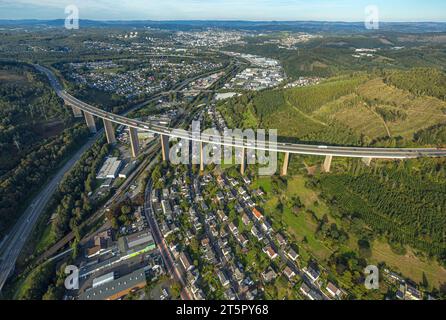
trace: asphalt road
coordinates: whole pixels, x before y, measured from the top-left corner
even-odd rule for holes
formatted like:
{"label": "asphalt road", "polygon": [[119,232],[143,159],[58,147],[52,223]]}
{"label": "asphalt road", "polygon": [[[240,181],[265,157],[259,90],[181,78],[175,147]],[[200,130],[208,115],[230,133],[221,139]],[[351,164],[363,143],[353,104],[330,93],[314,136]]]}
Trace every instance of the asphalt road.
{"label": "asphalt road", "polygon": [[170,253],[165,241],[161,233],[157,222],[154,213],[151,198],[152,182],[148,181],[145,192],[144,211],[155,241],[157,245],[160,252],[162,258],[170,274],[175,277],[176,281],[180,283],[183,288],[180,294],[183,300],[193,300],[190,295],[186,288],[186,281],[183,274],[178,268]]}
{"label": "asphalt road", "polygon": [[[211,135],[202,134],[198,137],[193,136],[191,132],[177,132],[171,128],[150,124],[101,110],[77,99],[63,90],[54,74],[48,69],[37,65],[36,68],[46,74],[56,92],[67,104],[78,108],[97,117],[109,120],[112,122],[140,130],[182,139],[233,147],[296,154],[316,155],[325,156],[329,155],[346,157],[367,158],[406,159],[424,157],[446,157],[446,149],[430,148],[373,148],[351,147],[283,143],[267,146],[260,146],[236,137],[232,142],[222,141],[215,141]],[[40,213],[56,188],[58,183],[62,177],[89,146],[87,143],[64,167],[65,171],[61,170],[33,202],[11,232],[12,236],[3,242],[0,249],[4,251],[0,268],[0,290],[13,268],[20,251]],[[154,235],[169,268],[173,268],[174,274],[179,275],[162,238],[157,227],[156,221],[149,215],[149,221],[154,230]],[[182,279],[179,277],[180,284]]]}
{"label": "asphalt road", "polygon": [[[13,270],[17,259],[34,226],[63,177],[80,158],[84,152],[90,148],[93,144],[102,134],[104,130],[100,130],[95,136],[91,137],[87,143],[72,156],[58,172],[54,175],[49,183],[45,187],[33,200],[31,204],[22,215],[0,244],[0,292],[6,281]],[[54,74],[48,69],[38,65],[34,65],[35,68],[47,75],[51,85],[60,97],[63,91],[61,86]],[[176,91],[184,87],[191,82],[203,76],[198,74],[197,76],[187,79],[176,86]],[[149,102],[155,100],[164,94],[161,93],[154,96],[149,100],[130,109],[129,112],[145,105]]]}
{"label": "asphalt road", "polygon": [[92,106],[72,96],[62,89],[53,73],[48,69],[39,66],[35,66],[40,70],[46,74],[57,93],[67,104],[73,106],[102,119],[106,119],[112,122],[144,131],[192,141],[216,144],[224,146],[287,153],[295,154],[316,155],[325,156],[329,155],[333,156],[359,158],[407,159],[425,157],[446,157],[446,149],[432,148],[372,148],[341,146],[311,145],[288,143],[278,143],[274,145],[260,145],[242,138],[236,138],[231,141],[218,141],[223,139],[216,140],[213,136],[203,133],[198,137],[194,136],[191,132],[179,132],[173,128],[150,124],[123,116],[117,115]]}
{"label": "asphalt road", "polygon": [[12,271],[14,269],[15,263],[24,245],[40,215],[58,186],[63,177],[80,158],[84,152],[90,148],[102,133],[102,129],[94,136],[89,139],[87,143],[82,146],[64,165],[51,179],[40,193],[35,197],[30,205],[22,215],[11,230],[0,248],[1,255],[0,272],[0,290],[2,289],[9,275]]}
{"label": "asphalt road", "polygon": [[[245,213],[251,218],[254,224],[259,231],[269,240],[269,244],[279,256],[285,264],[301,278],[306,284],[309,287],[320,295],[322,299],[327,300],[331,300],[327,296],[315,283],[311,281],[308,277],[300,268],[295,262],[289,259],[285,251],[280,247],[276,246],[272,237],[270,233],[263,231],[262,223],[254,217],[252,212],[252,208],[248,207],[243,199],[240,198],[240,194],[235,189],[231,190],[233,196],[238,199],[239,202],[243,208]],[[230,185],[230,181],[227,180],[227,176],[224,176],[224,179],[227,185]]]}
{"label": "asphalt road", "polygon": [[[80,229],[87,225],[93,225],[97,220],[103,216],[107,208],[113,203],[122,201],[126,196],[125,192],[128,187],[149,163],[152,159],[156,152],[159,148],[159,144],[155,142],[144,154],[147,158],[141,163],[125,181],[115,192],[113,196],[98,210],[91,216],[80,225]],[[75,237],[74,232],[70,232],[48,249],[38,258],[36,263],[39,264],[50,258],[72,241]],[[81,245],[85,244],[85,236],[80,243]]]}

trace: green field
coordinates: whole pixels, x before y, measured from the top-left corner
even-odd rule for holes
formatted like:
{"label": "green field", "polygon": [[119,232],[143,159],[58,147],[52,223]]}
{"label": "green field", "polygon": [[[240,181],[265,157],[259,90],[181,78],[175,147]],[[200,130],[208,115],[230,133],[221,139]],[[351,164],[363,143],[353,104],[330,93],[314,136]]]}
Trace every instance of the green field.
{"label": "green field", "polygon": [[438,262],[434,260],[426,258],[421,258],[414,254],[413,250],[409,248],[406,254],[402,255],[395,254],[390,247],[385,241],[375,241],[372,246],[372,256],[370,260],[373,263],[385,262],[387,265],[400,272],[407,277],[419,283],[423,282],[423,273],[425,274],[430,287],[441,288],[446,282],[446,269],[438,264]]}
{"label": "green field", "polygon": [[[313,211],[319,219],[327,213],[330,223],[334,222],[341,226],[341,219],[333,215],[332,211],[320,197],[318,192],[307,188],[305,184],[309,178],[299,175],[288,178],[287,188],[281,196],[271,194],[271,178],[260,178],[253,182],[252,188],[260,187],[267,192],[268,196],[267,202],[262,207],[266,215],[273,219],[274,228],[284,228],[297,242],[301,256],[306,261],[313,257],[321,262],[325,261],[336,251],[340,250],[346,252],[351,250],[358,251],[358,238],[355,234],[349,233],[349,240],[345,245],[335,246],[314,236],[318,226],[311,216],[303,211],[297,215],[292,212],[291,208],[285,206],[282,213],[277,210],[277,205],[280,197],[290,198],[297,195],[308,210]],[[378,264],[384,262],[395,271],[399,271],[405,276],[417,282],[421,282],[424,274],[428,280],[430,287],[438,288],[446,282],[446,270],[436,261],[415,253],[413,249],[407,246],[407,252],[403,255],[395,253],[390,247],[385,239],[380,238],[373,241],[372,246],[372,252],[369,262]]]}

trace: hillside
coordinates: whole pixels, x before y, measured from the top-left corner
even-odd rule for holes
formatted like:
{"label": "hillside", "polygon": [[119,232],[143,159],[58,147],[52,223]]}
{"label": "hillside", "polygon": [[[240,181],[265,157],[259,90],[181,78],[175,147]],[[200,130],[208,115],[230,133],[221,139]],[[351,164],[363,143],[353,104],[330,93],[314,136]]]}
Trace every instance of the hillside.
{"label": "hillside", "polygon": [[446,74],[440,70],[428,68],[414,68],[414,69],[406,71],[391,72],[386,74],[385,78],[385,82],[398,88],[407,90],[416,95],[419,96],[427,95],[439,98],[439,99],[446,100]]}
{"label": "hillside", "polygon": [[55,93],[49,88],[44,79],[29,66],[10,63],[0,63],[0,146],[2,151],[0,154],[0,176],[6,173],[17,165],[23,157],[47,138],[55,136],[61,133],[64,127],[64,123],[68,121],[70,114],[66,108],[62,108],[59,100]]}
{"label": "hillside", "polygon": [[[281,140],[286,141],[322,142],[326,143],[365,146],[405,146],[421,144],[425,145],[446,143],[442,135],[437,134],[446,125],[446,101],[437,97],[412,93],[414,89],[401,89],[389,83],[389,74],[385,76],[372,75],[374,76],[357,75],[332,78],[316,86],[289,89],[271,90],[232,99],[228,101],[219,103],[218,107],[230,125],[235,127],[277,129]],[[425,73],[427,78],[431,73]]]}

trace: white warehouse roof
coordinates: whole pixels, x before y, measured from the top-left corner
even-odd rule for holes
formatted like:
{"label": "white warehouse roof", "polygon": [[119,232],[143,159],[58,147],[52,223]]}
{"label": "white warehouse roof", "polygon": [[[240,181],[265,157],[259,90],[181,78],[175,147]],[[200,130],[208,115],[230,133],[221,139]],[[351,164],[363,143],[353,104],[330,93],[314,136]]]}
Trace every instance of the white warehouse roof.
{"label": "white warehouse roof", "polygon": [[97,175],[97,179],[115,179],[117,176],[119,172],[121,165],[121,161],[116,157],[109,157],[111,158],[107,158],[105,162],[99,171]]}

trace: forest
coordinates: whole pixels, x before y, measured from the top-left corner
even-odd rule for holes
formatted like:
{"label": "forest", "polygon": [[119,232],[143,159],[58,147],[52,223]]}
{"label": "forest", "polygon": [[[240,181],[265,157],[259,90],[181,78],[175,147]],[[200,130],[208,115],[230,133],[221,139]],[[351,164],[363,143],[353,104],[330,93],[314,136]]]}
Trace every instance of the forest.
{"label": "forest", "polygon": [[414,137],[415,141],[421,144],[432,144],[440,146],[442,146],[446,144],[446,124],[439,124],[434,126],[433,126],[423,130],[421,130],[415,133]]}
{"label": "forest", "polygon": [[368,74],[356,73],[351,75],[347,75],[330,78],[317,85],[299,88],[267,90],[248,94],[217,103],[217,108],[225,118],[229,127],[277,129],[280,142],[324,143],[338,145],[390,147],[429,146],[445,145],[444,133],[446,102],[438,98],[427,95],[418,96],[406,89],[400,89],[384,82],[385,73]]}
{"label": "forest", "polygon": [[94,212],[98,204],[91,201],[88,194],[96,189],[96,174],[110,150],[108,145],[104,143],[104,139],[100,139],[86,152],[62,181],[53,197],[49,206],[50,211],[54,217],[51,228],[52,240],[56,241],[71,231],[74,231],[77,240],[80,239],[82,230],[78,226]]}
{"label": "forest", "polygon": [[[446,212],[446,201],[445,192],[446,188],[444,162],[433,160],[422,161],[412,160],[408,162],[392,163],[368,168],[351,162],[347,171],[338,172],[327,175],[322,175],[315,183],[322,191],[322,196],[333,210],[337,216],[352,225],[355,219],[359,218],[372,228],[373,236],[384,236],[394,248],[399,248],[408,245],[427,253],[432,257],[436,257],[446,267],[446,244],[443,239],[446,231],[446,223],[444,219],[444,212]],[[358,236],[362,237],[365,233],[360,229]]]}
{"label": "forest", "polygon": [[433,68],[414,68],[406,71],[389,71],[385,73],[384,80],[387,83],[395,86],[401,89],[407,90],[416,95],[419,96],[427,95],[436,97],[443,100],[446,100],[446,75],[443,71]]}
{"label": "forest", "polygon": [[[270,90],[234,98],[219,103],[217,107],[231,126],[236,125],[243,127],[250,123],[253,127],[270,127],[275,124],[281,138],[292,137],[298,141],[341,144],[346,145],[371,145],[388,147],[409,146],[427,146],[440,147],[446,145],[446,124],[440,107],[443,103],[436,91],[417,90],[398,84],[387,84],[389,75],[403,73],[395,70],[391,73],[377,73],[383,78],[375,78],[376,74],[334,77],[318,85],[303,88]],[[444,217],[446,210],[445,162],[437,159],[424,159],[396,163],[389,162],[366,168],[363,164],[347,160],[349,166],[347,171],[340,170],[313,179],[317,189],[322,191],[322,196],[335,214],[350,227],[347,231],[324,221],[318,221],[318,236],[342,243],[350,232],[356,232],[358,237],[366,242],[365,236],[386,238],[394,250],[401,251],[404,246],[409,245],[446,265],[446,246],[444,239],[446,228]],[[397,135],[386,138],[384,129],[382,137],[373,140],[357,131],[366,129],[371,133],[384,123],[392,131],[405,132],[406,138]],[[425,114],[428,121],[436,118],[437,124],[429,125],[420,120]],[[432,74],[424,70],[424,83]],[[414,75],[422,71],[413,69]],[[431,71],[439,76],[440,71]],[[366,253],[367,247],[363,246],[362,250]]]}
{"label": "forest", "polygon": [[59,135],[48,139],[39,147],[27,154],[20,162],[17,166],[1,177],[0,182],[0,234],[2,234],[19,218],[20,214],[32,197],[41,187],[68,156],[76,150],[90,134],[85,125],[78,124],[71,128],[65,130]]}
{"label": "forest", "polygon": [[31,151],[45,139],[56,134],[69,123],[71,117],[67,108],[64,108],[60,100],[51,88],[47,85],[46,80],[31,67],[24,64],[7,63],[3,62],[0,66],[0,146],[2,152],[0,156],[0,176],[15,167],[25,155]]}
{"label": "forest", "polygon": [[[307,42],[299,43],[291,48],[282,48],[270,42],[291,35],[286,33],[273,33],[254,38],[246,38],[246,44],[229,46],[225,50],[248,53],[273,58],[279,60],[283,66],[286,73],[292,80],[301,77],[329,77],[361,71],[373,72],[379,70],[393,69],[404,70],[412,68],[438,68],[445,65],[446,54],[442,46],[437,44],[430,35],[402,36],[397,33],[387,32],[383,34],[377,34],[374,38],[364,34],[352,35],[343,35],[323,34],[322,37],[313,39]],[[368,48],[377,50],[373,57],[361,58],[352,57],[356,48]],[[443,34],[437,34],[438,38],[442,38]],[[394,46],[399,46],[398,51]]]}

